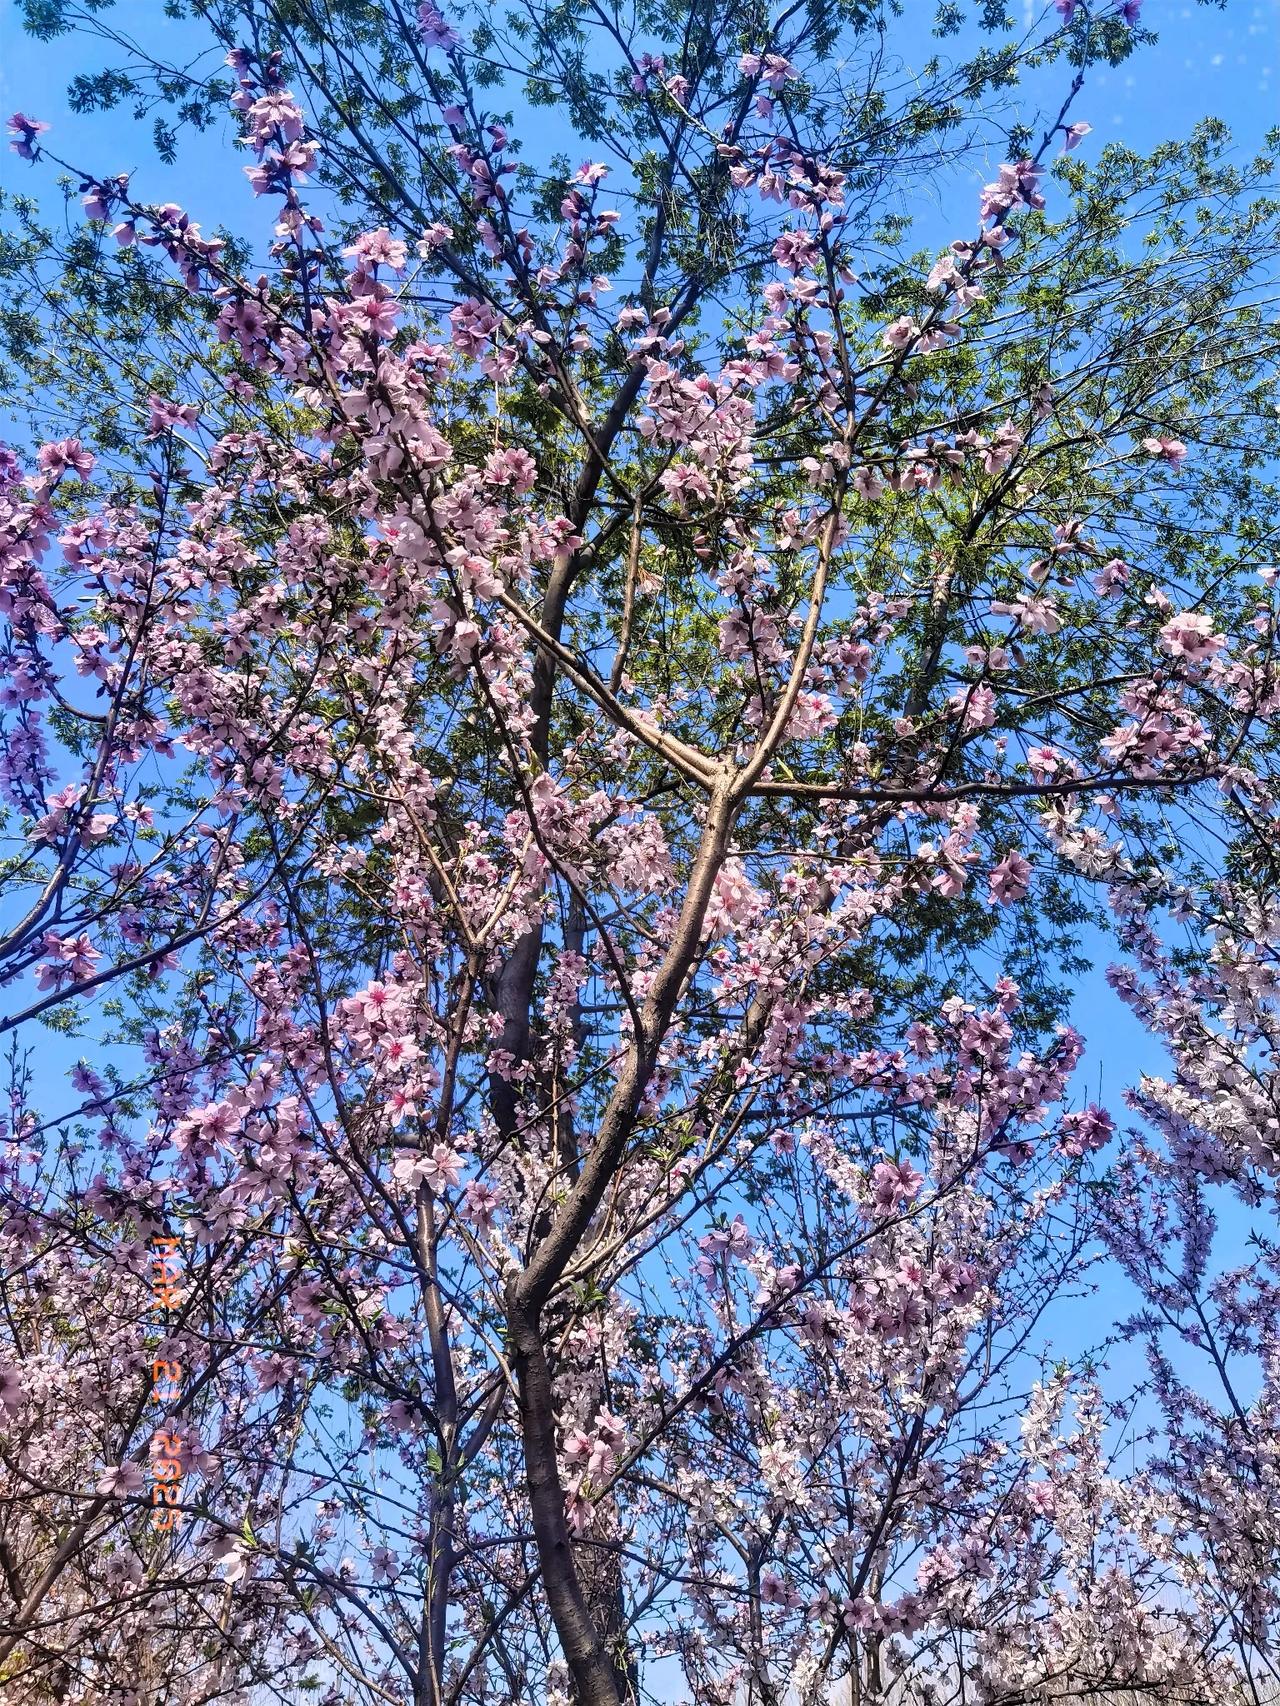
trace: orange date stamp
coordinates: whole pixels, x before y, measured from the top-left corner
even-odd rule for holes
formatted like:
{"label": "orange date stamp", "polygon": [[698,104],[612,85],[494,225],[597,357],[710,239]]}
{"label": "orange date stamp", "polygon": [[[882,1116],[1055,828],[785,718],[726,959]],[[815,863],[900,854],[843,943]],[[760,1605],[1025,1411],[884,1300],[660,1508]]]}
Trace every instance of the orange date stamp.
{"label": "orange date stamp", "polygon": [[[173,1531],[182,1521],[181,1502],[183,1476],[181,1458],[183,1441],[171,1427],[160,1425],[151,1439],[150,1456],[152,1483],[152,1526],[159,1531]],[[160,1323],[167,1324],[168,1312],[180,1302],[179,1239],[169,1236],[153,1238],[151,1246],[152,1302]],[[181,1395],[182,1369],[176,1360],[156,1357],[151,1363],[152,1401],[167,1406],[178,1401]]]}

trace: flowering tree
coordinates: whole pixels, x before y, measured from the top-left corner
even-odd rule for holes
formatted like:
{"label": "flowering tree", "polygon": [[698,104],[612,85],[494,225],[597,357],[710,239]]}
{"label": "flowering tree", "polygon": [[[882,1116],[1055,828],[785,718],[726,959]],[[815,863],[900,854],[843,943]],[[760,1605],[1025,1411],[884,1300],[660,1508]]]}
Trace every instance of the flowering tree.
{"label": "flowering tree", "polygon": [[[196,123],[229,94],[275,225],[262,271],[247,249],[96,169],[82,176],[84,226],[64,249],[24,203],[4,258],[16,292],[9,344],[42,394],[97,420],[3,457],[7,925],[1,945],[12,1110],[5,1161],[1,1677],[30,1696],[100,1698],[146,1650],[133,1699],[548,1700],[1045,1700],[1129,1688],[1189,1701],[1229,1698],[1265,1668],[1277,1568],[1268,1273],[1209,1274],[1201,1190],[1226,1169],[1255,1204],[1275,1146],[1241,1138],[1272,985],[1249,953],[1220,951],[1184,992],[1155,916],[1211,904],[1226,844],[1248,906],[1272,809],[1273,611],[1264,526],[1276,432],[1264,291],[1277,237],[1265,162],[1240,170],[1211,126],[1184,149],[1080,163],[1087,68],[1140,39],[1136,6],[1058,6],[1042,34],[895,106],[880,78],[876,10],[760,18],[700,4],[644,21],[533,12],[505,32],[389,5],[340,25],[303,7],[219,10],[231,86],[153,71]],[[1179,1084],[1137,1091],[1154,1133],[1109,1169],[1113,1116],[1081,1096],[1060,983],[1095,893],[1122,922],[1123,985],[1180,1054]],[[1159,1448],[1121,1474],[1100,1373],[1046,1354],[1045,1317],[1081,1291],[1105,1246],[1146,1290]],[[1068,80],[940,253],[885,258],[887,206],[922,173],[966,165],[963,123],[1021,64],[1051,62]],[[491,109],[500,65],[528,108],[562,99],[596,157],[535,170]],[[1228,1410],[1190,1392],[1170,1334],[1219,1364]],[[14,146],[37,165],[60,158],[37,118],[14,115]],[[1252,1420],[1229,1360],[1260,1355],[1268,1368]],[[1241,1041],[1195,1015],[1228,999]]]}

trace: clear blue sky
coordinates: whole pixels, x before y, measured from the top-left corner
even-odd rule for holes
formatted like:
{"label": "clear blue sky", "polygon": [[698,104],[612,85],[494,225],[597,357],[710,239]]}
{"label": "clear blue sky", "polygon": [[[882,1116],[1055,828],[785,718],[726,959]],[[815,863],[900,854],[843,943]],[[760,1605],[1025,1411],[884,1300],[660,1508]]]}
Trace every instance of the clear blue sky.
{"label": "clear blue sky", "polygon": [[[1161,37],[1117,71],[1093,70],[1073,114],[1094,126],[1084,151],[1117,139],[1141,151],[1184,134],[1210,114],[1229,123],[1245,156],[1256,150],[1267,128],[1280,122],[1280,0],[1230,0],[1224,5],[1147,0],[1143,21]],[[208,230],[222,223],[242,232],[261,232],[262,206],[255,203],[240,168],[246,158],[232,148],[237,128],[230,119],[208,136],[187,138],[175,166],[167,167],[153,154],[149,123],[135,121],[126,109],[107,114],[75,115],[66,106],[66,83],[78,71],[101,67],[104,48],[69,36],[44,45],[23,34],[16,0],[0,0],[0,105],[4,116],[19,108],[54,125],[49,142],[61,156],[103,173],[134,170],[143,199],[179,201]],[[1075,1020],[1089,1041],[1081,1088],[1102,1096],[1119,1114],[1121,1091],[1144,1070],[1162,1070],[1162,1053],[1113,997],[1103,981],[1108,945],[1097,938],[1089,944],[1098,963],[1077,992]],[[202,40],[196,29],[165,19],[163,0],[122,0],[104,17],[125,34],[143,37],[173,62],[190,61]],[[905,0],[905,17],[890,38],[905,71],[922,64],[940,48],[927,31],[935,9],[933,0]],[[49,199],[54,193],[49,171],[35,171],[6,151],[0,157],[0,184]],[[935,200],[940,214],[956,201],[971,205],[972,185],[945,178],[936,185]],[[1009,7],[1018,26],[1029,26],[1046,8],[1012,0]],[[538,153],[572,145],[569,135],[556,135],[553,123],[539,138]],[[84,1046],[56,1039],[69,1067]],[[1077,1321],[1065,1336],[1092,1336],[1089,1324]],[[933,240],[927,215],[921,227],[921,241]],[[959,58],[964,46],[940,45]],[[1108,1316],[1116,1309],[1115,1295],[1108,1295]],[[1060,89],[1060,73],[1054,73],[1053,91]]]}
{"label": "clear blue sky", "polygon": [[[1095,128],[1092,144],[1119,139],[1140,150],[1182,134],[1207,114],[1227,120],[1246,149],[1256,145],[1266,128],[1280,121],[1280,0],[1227,0],[1225,5],[1146,0],[1143,20],[1161,39],[1116,71],[1094,70],[1077,109]],[[58,153],[104,172],[136,169],[146,196],[181,201],[207,229],[221,222],[238,227],[251,218],[249,189],[237,170],[227,171],[229,149],[235,130],[229,119],[220,131],[186,143],[176,166],[166,169],[150,149],[150,125],[133,121],[125,109],[103,115],[72,115],[64,97],[69,77],[103,64],[105,48],[67,35],[50,44],[35,42],[22,31],[17,0],[0,0],[0,103],[5,117],[17,107],[54,125]],[[119,0],[102,18],[125,35],[144,39],[176,64],[191,60],[202,39],[198,29],[165,18],[163,0]],[[935,0],[905,0],[904,16],[889,38],[905,68],[919,66],[941,47],[956,54],[955,43],[939,43],[928,33]],[[7,188],[34,187],[22,164],[6,151],[0,177]],[[1010,14],[1019,27],[1029,26],[1048,6],[1008,0]],[[550,147],[567,140],[552,135],[545,139]]]}
{"label": "clear blue sky", "polygon": [[[1094,125],[1086,151],[1115,138],[1141,150],[1187,133],[1197,121],[1209,115],[1227,120],[1246,155],[1257,148],[1266,129],[1280,122],[1280,0],[1227,0],[1226,5],[1147,0],[1142,20],[1161,38],[1117,70],[1094,69],[1073,113]],[[210,134],[186,138],[175,166],[165,166],[153,153],[148,122],[135,121],[126,108],[107,114],[73,114],[66,103],[66,83],[77,71],[99,68],[111,50],[69,35],[45,45],[24,34],[16,0],[0,0],[0,108],[5,116],[16,107],[53,124],[50,143],[61,156],[102,172],[135,171],[144,199],[179,201],[208,230],[222,223],[244,233],[261,230],[261,213],[239,168],[247,157],[232,148],[237,128],[230,119]],[[1112,997],[1101,976],[1107,945],[1098,942],[1099,966],[1080,989],[1077,1021],[1091,1044],[1087,1060],[1088,1085],[1113,1097],[1143,1068],[1159,1069],[1160,1053]],[[165,18],[163,0],[120,0],[103,18],[124,35],[143,38],[173,63],[188,63],[204,45],[200,30]],[[940,43],[929,34],[934,0],[906,0],[904,17],[889,38],[905,72],[923,63],[941,47],[958,56],[964,44]],[[51,173],[32,169],[7,151],[0,155],[0,180],[6,187],[51,197]],[[967,204],[972,187],[944,179],[936,188],[939,211],[961,195]],[[1015,24],[1028,28],[1047,8],[1009,0]],[[538,153],[572,144],[553,130],[540,136]],[[1054,72],[1046,102],[1060,90],[1060,72]]]}

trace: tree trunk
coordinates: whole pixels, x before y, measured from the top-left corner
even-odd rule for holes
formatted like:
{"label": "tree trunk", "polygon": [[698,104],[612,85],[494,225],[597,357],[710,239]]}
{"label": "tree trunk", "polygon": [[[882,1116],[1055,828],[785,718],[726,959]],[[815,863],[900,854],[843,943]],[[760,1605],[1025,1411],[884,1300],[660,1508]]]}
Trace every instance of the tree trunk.
{"label": "tree trunk", "polygon": [[607,1497],[595,1507],[591,1527],[582,1537],[572,1543],[571,1550],[587,1606],[613,1664],[618,1695],[625,1706],[632,1706],[639,1700],[639,1671],[628,1637],[622,1560],[615,1500]]}
{"label": "tree trunk", "polygon": [[540,1568],[551,1614],[570,1674],[576,1706],[624,1706],[616,1668],[579,1580],[565,1512],[565,1493],[559,1474],[555,1443],[555,1423],[551,1377],[536,1311],[520,1299],[514,1286],[508,1292],[507,1306],[512,1360],[516,1377],[527,1486]]}

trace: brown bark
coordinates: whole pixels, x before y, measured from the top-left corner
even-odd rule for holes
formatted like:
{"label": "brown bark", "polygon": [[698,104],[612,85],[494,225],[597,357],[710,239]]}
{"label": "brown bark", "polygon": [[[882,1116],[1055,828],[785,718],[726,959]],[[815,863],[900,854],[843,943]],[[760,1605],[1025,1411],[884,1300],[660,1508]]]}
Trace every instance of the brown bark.
{"label": "brown bark", "polygon": [[545,1590],[579,1706],[622,1706],[617,1670],[592,1613],[574,1562],[556,1453],[556,1421],[550,1368],[542,1336],[541,1313],[581,1243],[629,1144],[659,1049],[698,946],[714,882],[726,855],[734,806],[726,777],[715,790],[674,936],[641,1012],[638,1029],[593,1142],[583,1158],[578,1177],[526,1267],[507,1289],[507,1318],[534,1531]]}
{"label": "brown bark", "polygon": [[588,1609],[613,1664],[617,1689],[624,1706],[632,1706],[639,1698],[639,1670],[630,1646],[615,1500],[607,1497],[596,1504],[591,1525],[585,1534],[571,1544],[571,1550]]}
{"label": "brown bark", "polygon": [[571,1675],[577,1706],[622,1706],[615,1669],[578,1577],[565,1512],[565,1493],[559,1477],[555,1443],[555,1419],[551,1376],[536,1310],[520,1298],[516,1283],[508,1291],[508,1319],[512,1362],[516,1378],[527,1487],[543,1584],[562,1650]]}

